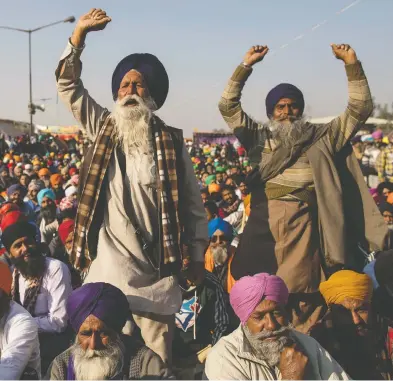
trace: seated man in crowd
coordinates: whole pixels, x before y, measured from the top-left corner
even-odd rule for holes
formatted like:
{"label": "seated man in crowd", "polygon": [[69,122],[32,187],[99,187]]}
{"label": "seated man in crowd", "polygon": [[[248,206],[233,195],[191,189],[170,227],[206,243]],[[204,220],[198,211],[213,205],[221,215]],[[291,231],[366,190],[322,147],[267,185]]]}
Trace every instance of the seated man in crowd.
{"label": "seated man in crowd", "polygon": [[21,379],[23,374],[24,379],[39,379],[41,375],[40,368],[40,353],[37,326],[34,320],[28,312],[22,307],[11,300],[12,275],[7,265],[0,261],[0,379],[16,380]]}
{"label": "seated man in crowd", "polygon": [[348,379],[348,376],[328,352],[317,342],[313,338],[291,329],[285,311],[289,293],[287,287],[282,279],[276,276],[265,273],[260,273],[253,276],[245,276],[236,282],[230,293],[230,302],[241,323],[237,330],[220,340],[212,349],[207,359],[205,370],[205,374],[209,380],[248,380],[307,379],[311,380],[322,379]]}
{"label": "seated man in crowd", "polygon": [[210,221],[218,217],[218,214],[219,212],[217,204],[213,201],[207,201],[204,203],[204,207],[206,212],[207,220]]}
{"label": "seated man in crowd", "polygon": [[341,365],[351,378],[367,380],[372,379],[391,379],[393,375],[391,361],[387,359],[387,349],[385,345],[386,332],[381,332],[372,320],[371,306],[373,287],[371,278],[367,275],[348,270],[341,270],[332,275],[328,280],[320,284],[320,291],[330,309],[319,323],[312,328],[310,334],[322,344]]}
{"label": "seated man in crowd", "polygon": [[115,379],[139,379],[143,378],[158,379],[172,378],[171,373],[159,356],[144,345],[135,340],[132,336],[127,336],[120,334],[129,316],[129,306],[126,296],[116,287],[106,283],[100,282],[98,283],[89,283],[73,291],[67,302],[67,312],[73,329],[77,335],[75,344],[54,359],[47,374],[47,379],[54,380],[92,380]]}
{"label": "seated man in crowd", "polygon": [[[180,311],[175,315],[176,323],[173,346],[174,368],[176,374],[178,378],[186,380],[191,379],[200,379],[203,372],[204,364],[211,347],[224,335],[230,332],[229,329],[230,324],[228,307],[229,303],[228,296],[224,294],[224,291],[219,281],[215,275],[206,271],[204,279],[202,283],[196,286],[187,281],[182,286],[183,301]],[[187,259],[184,264],[187,269]]]}
{"label": "seated man in crowd", "polygon": [[39,246],[36,241],[36,228],[31,224],[24,221],[19,221],[6,227],[2,234],[2,241],[9,255],[14,268],[13,276],[12,299],[23,306],[33,317],[38,326],[40,345],[42,368],[43,373],[54,357],[68,347],[69,337],[66,331],[67,325],[66,300],[72,291],[70,273],[66,265],[57,260],[43,256]]}
{"label": "seated man in crowd", "polygon": [[229,186],[224,186],[221,190],[221,194],[223,201],[221,205],[220,206],[223,211],[224,215],[224,217],[227,217],[233,213],[238,211],[239,210],[243,210],[243,204],[241,200],[237,197],[233,188]]}
{"label": "seated man in crowd", "polygon": [[49,246],[52,240],[56,237],[59,226],[57,219],[57,208],[55,203],[56,199],[56,196],[53,190],[49,188],[45,188],[40,191],[37,196],[38,202],[41,209],[40,210],[37,220],[37,224],[41,232],[41,240]]}
{"label": "seated man in crowd", "polygon": [[230,271],[230,267],[233,256],[231,250],[234,250],[231,245],[233,237],[233,227],[228,223],[220,218],[216,218],[208,222],[208,232],[210,243],[205,255],[205,269],[217,276],[225,292],[229,293],[235,281],[231,275]]}

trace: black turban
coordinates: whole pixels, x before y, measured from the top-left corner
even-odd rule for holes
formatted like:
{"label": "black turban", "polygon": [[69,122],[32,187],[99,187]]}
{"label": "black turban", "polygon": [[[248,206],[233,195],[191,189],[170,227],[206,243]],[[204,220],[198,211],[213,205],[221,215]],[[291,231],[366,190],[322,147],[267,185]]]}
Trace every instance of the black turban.
{"label": "black turban", "polygon": [[89,315],[93,315],[104,322],[110,328],[116,332],[121,333],[123,327],[130,316],[128,300],[121,290],[110,284],[101,282],[95,283],[88,283],[79,288],[75,289],[68,298],[66,308],[70,323],[75,332],[78,333],[81,326]]}
{"label": "black turban", "polygon": [[11,247],[15,241],[21,238],[26,237],[32,238],[36,242],[36,227],[30,223],[26,221],[20,221],[8,226],[3,232],[2,231],[1,240],[4,246],[9,253]]}
{"label": "black turban", "polygon": [[266,98],[266,111],[269,118],[273,115],[274,108],[279,101],[284,98],[288,98],[296,101],[299,107],[300,111],[300,117],[303,113],[305,105],[303,95],[301,91],[294,85],[285,83],[282,83],[272,89],[268,94]]}
{"label": "black turban", "polygon": [[169,79],[166,71],[163,65],[156,56],[148,53],[135,53],[124,58],[117,66],[112,77],[112,89],[113,99],[116,100],[118,96],[118,91],[123,78],[129,71],[134,70],[138,71],[143,77],[147,84],[149,92],[157,105],[157,109],[161,108],[165,101],[169,90]]}
{"label": "black turban", "polygon": [[389,251],[380,252],[376,259],[374,268],[376,280],[380,285],[393,284],[392,278],[393,276],[393,250],[387,250]]}

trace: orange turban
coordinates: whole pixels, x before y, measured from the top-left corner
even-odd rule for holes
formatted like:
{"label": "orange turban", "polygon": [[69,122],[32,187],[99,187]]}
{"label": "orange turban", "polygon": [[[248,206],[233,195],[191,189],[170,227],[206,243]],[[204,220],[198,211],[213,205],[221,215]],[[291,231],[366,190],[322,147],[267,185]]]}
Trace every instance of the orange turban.
{"label": "orange turban", "polygon": [[11,293],[12,280],[12,276],[11,272],[9,268],[4,262],[0,261],[0,289],[6,293],[8,295],[12,294]]}
{"label": "orange turban", "polygon": [[321,283],[319,288],[322,295],[328,305],[335,304],[339,304],[343,302],[345,298],[351,298],[362,301],[371,301],[373,287],[371,278],[367,274],[362,274],[349,270],[342,270],[333,274],[328,280]]}
{"label": "orange turban", "polygon": [[389,204],[393,204],[393,194],[392,192],[388,195],[387,200],[387,201]]}
{"label": "orange turban", "polygon": [[60,184],[61,185],[63,181],[63,179],[61,175],[59,174],[55,174],[50,177],[50,182],[52,186],[55,186]]}
{"label": "orange turban", "polygon": [[213,184],[215,183],[211,184],[208,187],[209,194],[215,193],[219,193],[221,188],[219,184]]}
{"label": "orange turban", "polygon": [[41,168],[43,169],[39,170],[38,175],[39,177],[46,176],[51,176],[51,171],[50,173],[49,169],[45,168]]}

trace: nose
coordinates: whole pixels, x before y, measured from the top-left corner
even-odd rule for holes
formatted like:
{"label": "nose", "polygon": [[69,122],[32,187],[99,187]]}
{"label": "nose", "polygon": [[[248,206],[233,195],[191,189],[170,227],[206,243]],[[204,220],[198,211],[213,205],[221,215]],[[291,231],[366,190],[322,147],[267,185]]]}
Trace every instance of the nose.
{"label": "nose", "polygon": [[351,311],[353,323],[356,325],[360,324],[362,321],[362,320],[357,312],[353,310],[354,311]]}
{"label": "nose", "polygon": [[273,317],[272,314],[269,313],[265,315],[265,329],[270,331],[274,331],[277,330],[277,323]]}
{"label": "nose", "polygon": [[22,243],[21,250],[21,254],[23,255],[27,253],[28,252],[28,248],[27,245],[23,244]]}
{"label": "nose", "polygon": [[93,331],[91,338],[90,336],[89,345],[89,349],[94,350],[95,350],[99,349],[100,345],[99,344],[99,339],[100,339],[98,334],[94,332]]}

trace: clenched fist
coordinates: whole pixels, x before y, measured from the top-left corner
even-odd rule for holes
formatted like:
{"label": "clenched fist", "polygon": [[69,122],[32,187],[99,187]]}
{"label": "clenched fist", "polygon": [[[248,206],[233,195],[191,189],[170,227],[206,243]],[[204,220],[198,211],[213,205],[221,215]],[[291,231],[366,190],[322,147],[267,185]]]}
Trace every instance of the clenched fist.
{"label": "clenched fist", "polygon": [[347,65],[352,64],[358,61],[355,51],[352,49],[350,45],[346,44],[341,44],[335,45],[337,44],[331,44],[332,50],[333,53],[336,58],[341,60]]}
{"label": "clenched fist", "polygon": [[92,31],[96,31],[103,30],[106,26],[111,20],[111,18],[107,16],[105,11],[98,9],[92,8],[90,12],[84,15],[79,19],[76,27],[82,30],[86,33]]}
{"label": "clenched fist", "polygon": [[282,375],[282,379],[289,380],[303,380],[304,378],[306,366],[308,363],[308,357],[294,344],[293,346],[287,347],[283,350],[280,357],[279,368]]}
{"label": "clenched fist", "polygon": [[267,46],[256,45],[256,46],[251,47],[246,54],[244,58],[244,63],[249,66],[253,66],[254,64],[259,62],[262,61],[266,54],[268,53],[269,49]]}

